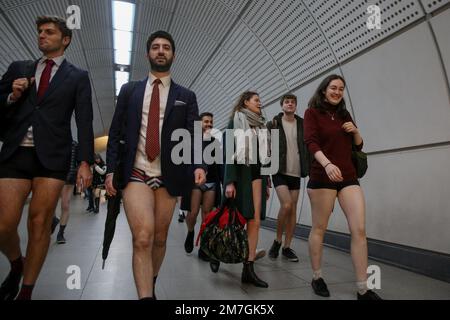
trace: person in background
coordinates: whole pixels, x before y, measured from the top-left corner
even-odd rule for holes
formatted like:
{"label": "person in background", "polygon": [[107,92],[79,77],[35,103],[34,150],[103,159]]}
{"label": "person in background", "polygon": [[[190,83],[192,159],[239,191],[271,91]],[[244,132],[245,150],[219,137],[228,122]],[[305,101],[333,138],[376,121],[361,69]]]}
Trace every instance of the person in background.
{"label": "person in background", "polygon": [[100,199],[102,195],[102,190],[105,190],[105,180],[107,168],[105,163],[100,155],[96,154],[94,158],[93,175],[93,181],[92,185],[93,185],[94,208],[93,212],[96,214],[99,212]]}
{"label": "person in background", "polygon": [[67,175],[66,179],[65,184],[61,193],[61,214],[59,219],[56,215],[53,217],[52,228],[52,235],[59,222],[60,224],[59,231],[58,231],[56,243],[59,244],[63,244],[67,242],[64,236],[64,232],[69,218],[70,212],[70,200],[73,193],[76,182],[76,175],[78,164],[77,158],[78,156],[78,144],[76,141],[72,141],[72,148],[70,164],[70,169]]}
{"label": "person in background", "polygon": [[[220,202],[221,182],[222,178],[221,177],[222,166],[217,163],[213,163],[207,165],[207,171],[206,182],[202,185],[194,187],[189,194],[182,198],[182,202],[186,202],[183,206],[189,208],[188,212],[186,216],[187,234],[184,245],[185,251],[190,254],[193,250],[194,244],[195,230],[194,230],[199,212],[201,207],[201,221],[203,222],[207,214]],[[202,122],[203,142],[203,151],[210,145],[216,142],[216,139],[211,135],[211,131],[213,128],[213,113],[205,112],[199,115]],[[208,255],[200,248],[198,251],[198,257],[205,261],[209,261]],[[213,159],[216,154],[212,154]]]}

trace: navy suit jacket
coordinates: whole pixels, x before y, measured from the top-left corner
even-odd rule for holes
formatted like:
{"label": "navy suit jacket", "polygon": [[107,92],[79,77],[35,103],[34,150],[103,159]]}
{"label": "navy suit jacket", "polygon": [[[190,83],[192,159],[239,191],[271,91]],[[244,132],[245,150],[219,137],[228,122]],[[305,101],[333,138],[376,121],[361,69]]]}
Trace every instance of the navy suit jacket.
{"label": "navy suit jacket", "polygon": [[[192,187],[194,182],[193,169],[202,168],[206,171],[206,166],[202,164],[181,164],[177,165],[172,162],[171,155],[172,150],[180,141],[171,141],[172,132],[177,129],[187,129],[193,138],[194,130],[194,121],[199,120],[198,109],[195,93],[171,81],[161,134],[161,143],[160,150],[162,179],[169,194],[173,196],[180,196]],[[123,85],[119,94],[115,111],[110,129],[107,150],[107,169],[109,174],[113,172],[119,159],[119,141],[124,119],[126,119],[125,132],[124,138],[126,147],[123,161],[124,187],[129,182],[134,164],[136,155],[142,118],[142,112],[145,90],[148,78],[134,84],[130,83]]]}
{"label": "navy suit jacket", "polygon": [[0,154],[0,163],[11,157],[20,145],[28,129],[32,124],[35,148],[39,159],[45,168],[56,171],[68,171],[70,166],[72,143],[71,120],[74,110],[78,133],[79,152],[77,160],[92,163],[94,150],[93,139],[93,129],[92,125],[93,115],[90,80],[87,71],[82,70],[64,60],[51,81],[43,97],[39,100],[37,96],[36,83],[31,86],[17,102],[7,105],[7,99],[12,90],[12,84],[15,79],[25,77],[34,77],[35,69],[38,61],[31,63],[31,71],[24,71],[30,65],[30,61],[18,61],[11,64],[0,82],[0,114],[8,118],[8,127],[3,138],[3,144]]}

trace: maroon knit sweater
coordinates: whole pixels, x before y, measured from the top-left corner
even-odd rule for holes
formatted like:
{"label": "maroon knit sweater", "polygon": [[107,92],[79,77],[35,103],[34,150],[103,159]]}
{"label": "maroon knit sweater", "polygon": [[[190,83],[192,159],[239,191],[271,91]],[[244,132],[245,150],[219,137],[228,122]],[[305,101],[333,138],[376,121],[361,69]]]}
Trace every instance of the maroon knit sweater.
{"label": "maroon knit sweater", "polygon": [[[348,111],[343,119],[335,114],[335,110],[331,105],[327,105],[327,112],[322,112],[314,108],[309,108],[305,111],[304,120],[304,140],[312,156],[318,151],[322,151],[329,160],[340,169],[343,177],[343,181],[357,180],[356,171],[351,158],[353,139],[352,133],[346,133],[342,127],[344,123],[350,121],[354,123]],[[310,180],[320,182],[333,183],[328,177],[324,168],[314,159],[310,171]],[[357,146],[358,151],[362,149],[363,144]],[[334,120],[331,119],[334,114]]]}

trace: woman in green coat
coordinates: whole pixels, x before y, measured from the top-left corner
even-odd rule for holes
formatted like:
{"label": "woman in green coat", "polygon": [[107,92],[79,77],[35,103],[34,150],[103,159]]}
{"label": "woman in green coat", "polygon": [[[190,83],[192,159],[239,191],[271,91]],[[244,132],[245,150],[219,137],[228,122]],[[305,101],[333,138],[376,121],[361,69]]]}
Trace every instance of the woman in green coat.
{"label": "woman in green coat", "polygon": [[[260,221],[265,218],[266,202],[269,196],[268,176],[261,175],[261,164],[266,164],[270,158],[270,138],[269,133],[265,125],[266,122],[261,113],[261,104],[259,96],[256,92],[246,91],[240,97],[239,101],[234,108],[228,128],[233,130],[235,137],[235,143],[232,163],[226,163],[224,176],[225,196],[228,198],[234,198],[237,208],[247,220],[247,228],[249,252],[247,261],[244,264],[241,279],[243,283],[250,283],[258,287],[268,288],[268,284],[262,280],[255,274],[253,265],[255,260],[260,226]],[[241,139],[236,136],[236,129],[242,129],[247,135],[251,137],[250,143],[245,143],[245,136],[241,135]],[[251,141],[254,141],[255,150],[250,149]],[[227,156],[231,150],[226,150]]]}

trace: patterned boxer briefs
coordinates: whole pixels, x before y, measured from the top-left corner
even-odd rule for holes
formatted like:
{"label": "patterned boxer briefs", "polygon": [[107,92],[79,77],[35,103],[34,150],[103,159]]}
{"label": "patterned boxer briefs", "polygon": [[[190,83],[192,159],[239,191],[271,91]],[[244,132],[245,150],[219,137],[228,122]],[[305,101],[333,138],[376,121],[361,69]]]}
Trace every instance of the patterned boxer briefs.
{"label": "patterned boxer briefs", "polygon": [[147,185],[154,190],[155,190],[161,187],[165,187],[161,176],[157,177],[150,177],[146,175],[144,171],[136,168],[133,168],[131,177],[130,178],[130,182],[136,182],[143,183]]}

